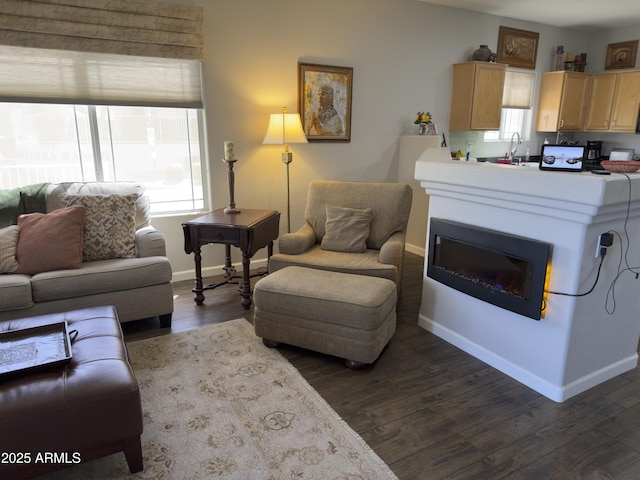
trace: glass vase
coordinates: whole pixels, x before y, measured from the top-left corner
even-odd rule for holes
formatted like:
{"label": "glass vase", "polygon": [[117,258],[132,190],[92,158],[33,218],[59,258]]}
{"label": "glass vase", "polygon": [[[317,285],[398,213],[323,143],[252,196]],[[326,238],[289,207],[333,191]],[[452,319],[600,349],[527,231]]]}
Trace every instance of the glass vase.
{"label": "glass vase", "polygon": [[420,123],[419,126],[418,135],[426,135],[427,133],[427,124],[425,123]]}

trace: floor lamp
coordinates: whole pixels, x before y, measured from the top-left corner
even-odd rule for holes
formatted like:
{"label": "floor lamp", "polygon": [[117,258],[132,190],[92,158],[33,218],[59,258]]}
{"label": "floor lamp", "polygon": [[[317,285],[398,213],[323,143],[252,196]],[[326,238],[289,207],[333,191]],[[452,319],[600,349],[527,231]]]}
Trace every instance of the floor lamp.
{"label": "floor lamp", "polygon": [[275,114],[271,114],[267,131],[262,143],[263,144],[285,145],[285,149],[282,155],[282,160],[286,166],[287,188],[287,231],[291,233],[290,212],[290,190],[289,165],[292,161],[292,153],[289,149],[289,144],[300,143],[308,143],[307,139],[303,130],[299,113],[287,113],[287,109],[285,106],[282,113]]}

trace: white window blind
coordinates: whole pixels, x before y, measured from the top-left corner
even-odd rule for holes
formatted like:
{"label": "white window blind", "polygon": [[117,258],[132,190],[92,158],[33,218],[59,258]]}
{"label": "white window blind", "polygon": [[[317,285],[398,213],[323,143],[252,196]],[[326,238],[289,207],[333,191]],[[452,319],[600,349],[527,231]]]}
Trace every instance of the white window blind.
{"label": "white window blind", "polygon": [[202,108],[201,62],[196,60],[80,52],[68,50],[54,50],[0,45],[0,101],[10,102],[61,103],[102,105],[162,106],[169,107]]}
{"label": "white window blind", "polygon": [[531,102],[534,85],[535,73],[513,71],[507,70],[505,76],[505,82],[503,92],[502,108],[509,108],[527,109],[531,108]]}

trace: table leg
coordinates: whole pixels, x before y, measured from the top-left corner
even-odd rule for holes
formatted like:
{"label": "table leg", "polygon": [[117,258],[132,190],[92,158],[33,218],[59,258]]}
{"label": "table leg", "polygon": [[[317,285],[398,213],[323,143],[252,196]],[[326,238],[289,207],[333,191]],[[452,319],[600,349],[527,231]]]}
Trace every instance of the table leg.
{"label": "table leg", "polygon": [[236,274],[236,268],[232,265],[231,258],[231,245],[225,243],[225,264],[223,268],[224,272],[224,276],[227,281]]}
{"label": "table leg", "polygon": [[195,245],[193,249],[194,256],[195,262],[195,288],[191,290],[196,294],[194,300],[197,305],[202,305],[204,301],[203,288],[203,284],[201,268],[201,249],[200,245]]}
{"label": "table leg", "polygon": [[250,258],[247,252],[243,251],[242,253],[243,275],[243,281],[241,285],[241,293],[242,299],[241,303],[245,309],[249,309],[252,302],[251,299],[250,274]]}

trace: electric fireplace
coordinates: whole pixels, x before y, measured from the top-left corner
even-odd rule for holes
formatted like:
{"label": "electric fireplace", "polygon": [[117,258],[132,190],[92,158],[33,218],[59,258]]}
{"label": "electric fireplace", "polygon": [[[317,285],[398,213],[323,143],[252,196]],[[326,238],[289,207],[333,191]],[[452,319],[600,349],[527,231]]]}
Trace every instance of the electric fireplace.
{"label": "electric fireplace", "polygon": [[433,279],[473,297],[533,319],[540,320],[541,316],[550,245],[540,241],[452,221],[431,217],[429,234],[427,275]]}

